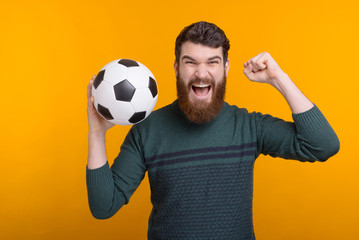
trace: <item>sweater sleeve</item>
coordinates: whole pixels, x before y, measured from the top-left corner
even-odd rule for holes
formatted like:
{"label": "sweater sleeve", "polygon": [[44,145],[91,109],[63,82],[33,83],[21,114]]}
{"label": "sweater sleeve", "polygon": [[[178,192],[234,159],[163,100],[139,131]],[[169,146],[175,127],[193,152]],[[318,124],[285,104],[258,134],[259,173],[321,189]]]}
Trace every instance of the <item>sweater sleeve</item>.
{"label": "sweater sleeve", "polygon": [[256,113],[257,142],[257,156],[261,153],[275,157],[279,157],[287,159],[293,159],[303,161],[308,161],[312,162],[317,161],[325,161],[339,151],[340,145],[338,137],[317,106],[315,106],[308,111],[301,113],[292,115],[294,122],[287,122],[269,115],[263,115],[259,113]]}
{"label": "sweater sleeve", "polygon": [[124,205],[128,203],[130,198],[141,182],[144,177],[146,170],[142,154],[142,148],[139,137],[133,127],[127,135],[124,142],[121,147],[121,151],[114,161],[113,165],[110,167],[108,163],[101,167],[96,169],[86,169],[86,174],[88,197],[90,210],[93,216],[98,219],[106,219],[112,216]]}

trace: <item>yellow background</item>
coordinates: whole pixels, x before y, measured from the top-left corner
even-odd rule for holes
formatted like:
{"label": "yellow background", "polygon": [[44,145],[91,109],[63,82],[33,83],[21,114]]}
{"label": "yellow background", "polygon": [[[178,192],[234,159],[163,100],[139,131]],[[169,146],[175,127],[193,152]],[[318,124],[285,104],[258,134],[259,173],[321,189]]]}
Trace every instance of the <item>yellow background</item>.
{"label": "yellow background", "polygon": [[[108,62],[120,58],[132,58],[144,64],[154,73],[159,85],[159,98],[156,108],[166,105],[176,98],[173,66],[175,37],[183,27],[198,20],[214,22],[225,31],[231,43],[229,54],[231,65],[229,74],[226,100],[232,104],[291,120],[290,110],[282,96],[273,88],[267,85],[249,82],[242,73],[244,62],[263,51],[268,51],[283,69],[309,98],[319,106],[339,136],[341,143],[341,151],[325,163],[305,163],[260,156],[255,165],[254,188],[254,226],[257,239],[359,239],[359,225],[358,128],[358,42],[359,7],[355,0],[328,1],[324,0],[289,1],[285,0],[229,1],[143,1],[82,1],[0,0],[1,119],[0,130],[1,135],[0,154],[1,158],[0,179],[0,239],[146,239],[148,217],[151,209],[149,185],[146,177],[127,205],[112,218],[104,221],[93,219],[88,208],[85,178],[87,151],[86,86],[92,75]],[[129,127],[117,126],[107,133],[108,158],[111,164]]]}

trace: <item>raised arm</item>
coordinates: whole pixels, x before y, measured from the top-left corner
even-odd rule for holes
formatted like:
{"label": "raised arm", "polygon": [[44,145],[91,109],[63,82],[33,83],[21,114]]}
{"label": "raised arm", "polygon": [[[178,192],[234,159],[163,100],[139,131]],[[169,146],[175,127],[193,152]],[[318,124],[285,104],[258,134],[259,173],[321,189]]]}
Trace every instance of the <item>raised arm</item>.
{"label": "raised arm", "polygon": [[274,87],[283,95],[290,107],[291,111],[295,114],[304,112],[310,109],[314,106],[312,102],[302,93],[292,81],[286,73],[282,71],[282,70],[269,53],[263,52],[254,57],[247,61],[244,65],[244,73],[248,79],[255,82],[268,83]]}
{"label": "raised arm", "polygon": [[252,58],[244,64],[244,73],[248,79],[255,82],[268,83],[277,89],[284,97],[292,110],[294,123],[286,122],[280,119],[265,115],[257,114],[256,121],[258,144],[258,153],[268,154],[274,157],[279,157],[293,159],[297,159],[303,161],[324,161],[339,151],[339,139],[321,112],[297,87],[288,76],[278,65],[269,53],[263,52]]}

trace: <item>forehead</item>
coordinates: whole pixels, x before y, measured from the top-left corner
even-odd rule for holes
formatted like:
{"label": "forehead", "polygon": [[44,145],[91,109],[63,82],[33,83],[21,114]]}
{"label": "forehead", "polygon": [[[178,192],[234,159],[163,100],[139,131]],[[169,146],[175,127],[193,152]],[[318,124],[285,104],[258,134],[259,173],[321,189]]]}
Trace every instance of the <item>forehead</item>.
{"label": "forehead", "polygon": [[223,61],[223,57],[222,46],[215,48],[204,45],[198,43],[194,43],[189,41],[187,41],[182,44],[181,51],[181,58],[180,56],[181,60],[183,56],[189,56],[197,60],[206,60],[215,56],[219,56]]}

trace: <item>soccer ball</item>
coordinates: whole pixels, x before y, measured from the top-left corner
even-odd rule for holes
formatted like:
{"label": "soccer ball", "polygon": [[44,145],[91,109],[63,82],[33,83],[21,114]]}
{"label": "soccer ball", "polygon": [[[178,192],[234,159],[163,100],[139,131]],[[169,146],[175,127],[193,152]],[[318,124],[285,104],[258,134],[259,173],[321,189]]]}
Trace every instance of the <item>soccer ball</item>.
{"label": "soccer ball", "polygon": [[154,76],[148,68],[142,64],[136,61],[128,59],[119,59],[109,63],[102,68],[97,75],[93,83],[92,90],[92,94],[94,97],[94,105],[99,114],[105,119],[112,123],[120,125],[129,125],[138,123],[147,118],[154,108],[158,97],[158,90],[156,81]]}

